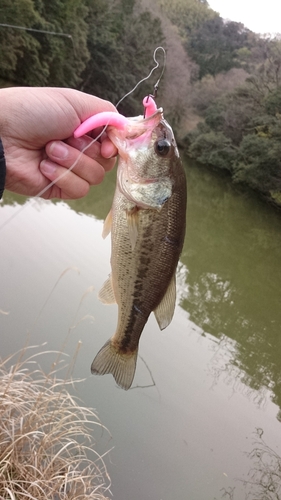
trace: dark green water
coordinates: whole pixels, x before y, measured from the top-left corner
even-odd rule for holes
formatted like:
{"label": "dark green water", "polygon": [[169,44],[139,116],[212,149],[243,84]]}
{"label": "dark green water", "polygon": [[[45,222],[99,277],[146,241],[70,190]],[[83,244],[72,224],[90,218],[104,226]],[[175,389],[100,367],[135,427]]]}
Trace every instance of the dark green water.
{"label": "dark green water", "polygon": [[[268,496],[264,497],[265,479],[281,454],[281,330],[280,284],[281,280],[281,215],[262,203],[252,194],[230,184],[227,179],[198,166],[186,163],[189,191],[186,240],[178,272],[178,304],[173,323],[161,333],[154,319],[150,319],[142,335],[139,352],[145,363],[139,358],[134,385],[143,386],[151,384],[150,370],[156,385],[124,392],[116,387],[112,376],[96,377],[90,375],[90,365],[97,351],[115,331],[117,315],[116,306],[104,306],[97,300],[97,292],[109,273],[110,239],[101,239],[102,223],[110,207],[115,183],[114,172],[85,199],[68,203],[35,202],[7,194],[0,208],[0,222],[10,219],[0,232],[1,278],[0,309],[10,314],[0,314],[1,336],[1,353],[3,357],[23,347],[27,342],[31,345],[47,343],[46,349],[64,350],[72,360],[78,341],[82,341],[73,376],[86,379],[76,389],[87,405],[96,408],[102,421],[110,429],[112,440],[102,435],[96,446],[104,452],[114,446],[106,459],[112,482],[113,498],[120,500],[211,500],[225,498],[246,499],[278,498],[276,489],[281,481],[281,473],[277,467],[272,486],[266,485]],[[258,439],[257,446],[266,463],[256,463],[259,470],[255,475],[255,457],[246,455],[255,448],[256,428],[263,430],[264,444]],[[266,444],[277,453],[277,457],[267,450]]]}

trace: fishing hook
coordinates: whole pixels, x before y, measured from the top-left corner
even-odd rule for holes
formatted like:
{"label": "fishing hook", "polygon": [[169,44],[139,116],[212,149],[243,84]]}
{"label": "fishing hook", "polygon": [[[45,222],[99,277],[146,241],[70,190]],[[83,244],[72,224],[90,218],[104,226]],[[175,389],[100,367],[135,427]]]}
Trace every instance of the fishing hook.
{"label": "fishing hook", "polygon": [[[146,105],[151,97],[154,101],[157,97],[157,94],[159,86],[159,84],[163,76],[164,71],[166,66],[166,52],[164,48],[162,47],[157,47],[159,48],[155,49],[153,57],[156,64],[156,65],[153,69],[153,71],[157,69],[159,66],[159,64],[156,58],[156,54],[159,49],[163,49],[163,56],[164,58],[162,71],[157,81],[154,85],[153,89],[153,94],[149,94],[146,99]],[[144,111],[143,115],[145,119],[146,117],[147,111],[147,107],[148,106],[144,105]],[[151,72],[149,76],[150,76],[152,72]]]}
{"label": "fishing hook", "polygon": [[160,47],[157,48],[154,53],[154,61],[158,64],[156,70],[159,66],[159,64],[156,59],[156,53],[160,48],[163,52],[163,67],[160,76],[154,86],[154,91],[152,96],[153,98],[157,98],[157,93],[161,79],[162,79],[166,66],[166,52],[164,48],[160,46]]}
{"label": "fishing hook", "polygon": [[162,71],[160,76],[154,86],[154,91],[152,96],[151,97],[155,98],[157,94],[158,87],[163,75],[166,65],[166,52],[165,50],[161,45],[154,50],[153,57],[153,59],[155,63],[155,65],[151,70],[148,75],[139,81],[132,90],[131,90],[120,99],[116,105],[116,109],[124,99],[130,95],[137,89],[140,84],[149,79],[154,72],[156,70],[157,70],[160,65],[160,64],[156,58],[156,55],[159,50],[162,50],[164,58]]}

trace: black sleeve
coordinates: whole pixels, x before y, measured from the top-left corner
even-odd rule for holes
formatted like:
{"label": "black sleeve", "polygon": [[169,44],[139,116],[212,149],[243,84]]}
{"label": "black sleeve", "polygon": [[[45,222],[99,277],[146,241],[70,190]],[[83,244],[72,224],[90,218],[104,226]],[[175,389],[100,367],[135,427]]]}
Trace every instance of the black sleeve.
{"label": "black sleeve", "polygon": [[4,153],[3,146],[1,139],[0,140],[0,199],[2,198],[5,186],[6,172],[6,165]]}

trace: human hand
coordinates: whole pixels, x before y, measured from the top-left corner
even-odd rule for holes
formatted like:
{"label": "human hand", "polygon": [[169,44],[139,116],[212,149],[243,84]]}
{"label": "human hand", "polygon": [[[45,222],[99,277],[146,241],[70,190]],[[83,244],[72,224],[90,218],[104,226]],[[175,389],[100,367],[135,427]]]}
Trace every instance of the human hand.
{"label": "human hand", "polygon": [[[86,195],[91,185],[99,184],[103,179],[105,172],[113,168],[115,161],[114,157],[118,151],[105,134],[84,151],[85,147],[93,141],[88,135],[75,140],[72,133],[83,121],[92,115],[104,111],[115,111],[114,106],[109,102],[73,89],[59,88],[33,88],[17,87],[0,90],[1,113],[0,118],[0,135],[4,148],[7,170],[5,188],[17,193],[30,196],[36,196],[40,193],[43,198],[75,199]],[[67,170],[75,164],[72,170]],[[54,184],[48,187],[51,181]]]}

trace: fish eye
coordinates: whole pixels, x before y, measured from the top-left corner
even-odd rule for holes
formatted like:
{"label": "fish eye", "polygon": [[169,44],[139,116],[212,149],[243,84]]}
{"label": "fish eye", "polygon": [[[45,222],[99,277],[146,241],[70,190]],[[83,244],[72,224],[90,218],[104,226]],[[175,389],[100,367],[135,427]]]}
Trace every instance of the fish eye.
{"label": "fish eye", "polygon": [[157,141],[156,141],[154,146],[155,150],[156,153],[161,156],[166,156],[169,152],[171,147],[171,143],[166,139],[161,139]]}

